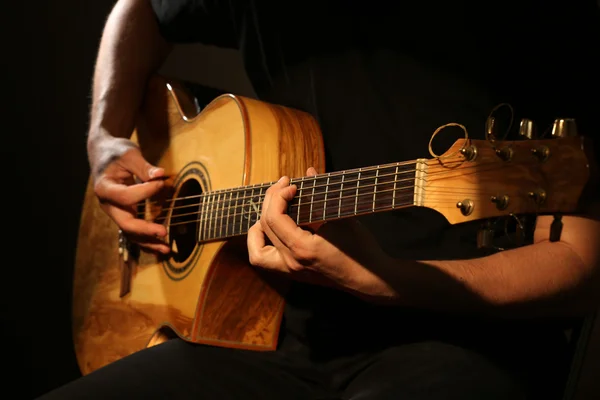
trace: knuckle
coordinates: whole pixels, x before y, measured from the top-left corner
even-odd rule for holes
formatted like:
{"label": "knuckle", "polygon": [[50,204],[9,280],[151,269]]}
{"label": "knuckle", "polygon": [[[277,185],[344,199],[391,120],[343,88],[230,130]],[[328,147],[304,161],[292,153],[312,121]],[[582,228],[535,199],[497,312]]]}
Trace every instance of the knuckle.
{"label": "knuckle", "polygon": [[290,260],[287,264],[288,269],[293,272],[299,272],[304,270],[306,268],[300,262],[293,260],[291,262]]}
{"label": "knuckle", "polygon": [[314,262],[317,258],[318,253],[315,245],[312,241],[308,240],[297,240],[290,243],[288,247],[290,251],[294,256],[295,259],[298,260],[304,264]]}
{"label": "knuckle", "polygon": [[307,249],[305,245],[302,244],[298,241],[294,241],[289,244],[289,249],[296,259],[301,260],[307,260],[312,257],[311,256],[311,252]]}
{"label": "knuckle", "polygon": [[266,224],[266,227],[271,228],[275,225],[275,218],[271,216],[267,216],[263,219],[260,220],[264,220],[264,224]]}
{"label": "knuckle", "polygon": [[253,251],[250,251],[249,254],[249,261],[252,266],[260,266],[261,264],[260,256]]}
{"label": "knuckle", "polygon": [[105,197],[104,183],[104,179],[105,178],[101,177],[95,180],[94,184],[93,189],[96,196],[102,201],[104,201]]}

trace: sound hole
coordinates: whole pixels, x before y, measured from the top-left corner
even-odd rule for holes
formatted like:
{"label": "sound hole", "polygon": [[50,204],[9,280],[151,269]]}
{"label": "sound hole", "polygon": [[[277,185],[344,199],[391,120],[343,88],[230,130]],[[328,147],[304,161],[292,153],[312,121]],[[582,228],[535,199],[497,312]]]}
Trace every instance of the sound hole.
{"label": "sound hole", "polygon": [[183,262],[191,255],[197,243],[199,225],[200,197],[202,190],[199,182],[194,179],[189,179],[182,184],[174,202],[169,225],[169,238],[172,251],[171,255],[175,262]]}

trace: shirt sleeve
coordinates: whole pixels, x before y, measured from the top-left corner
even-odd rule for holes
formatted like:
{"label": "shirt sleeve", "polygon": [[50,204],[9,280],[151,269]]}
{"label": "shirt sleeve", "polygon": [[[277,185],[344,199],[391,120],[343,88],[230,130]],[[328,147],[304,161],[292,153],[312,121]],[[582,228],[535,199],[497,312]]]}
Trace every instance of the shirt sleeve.
{"label": "shirt sleeve", "polygon": [[235,9],[232,0],[150,0],[162,35],[168,41],[172,43],[199,43],[229,48],[238,48],[239,42],[238,38],[236,13],[240,7]]}

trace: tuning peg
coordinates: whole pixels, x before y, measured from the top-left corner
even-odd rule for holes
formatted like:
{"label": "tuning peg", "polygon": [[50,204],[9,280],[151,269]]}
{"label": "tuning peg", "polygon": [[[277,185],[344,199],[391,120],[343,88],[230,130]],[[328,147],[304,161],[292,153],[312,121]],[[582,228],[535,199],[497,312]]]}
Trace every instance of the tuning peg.
{"label": "tuning peg", "polygon": [[486,137],[494,139],[495,138],[494,134],[495,126],[495,122],[496,122],[494,117],[489,117],[486,121],[485,127],[486,133]]}
{"label": "tuning peg", "polygon": [[535,127],[533,121],[529,119],[525,118],[521,120],[519,127],[519,136],[524,139],[531,139],[534,137],[535,133]]}
{"label": "tuning peg", "polygon": [[575,119],[570,118],[566,119],[556,119],[553,124],[552,129],[551,136],[554,138],[558,138],[573,137],[578,135]]}

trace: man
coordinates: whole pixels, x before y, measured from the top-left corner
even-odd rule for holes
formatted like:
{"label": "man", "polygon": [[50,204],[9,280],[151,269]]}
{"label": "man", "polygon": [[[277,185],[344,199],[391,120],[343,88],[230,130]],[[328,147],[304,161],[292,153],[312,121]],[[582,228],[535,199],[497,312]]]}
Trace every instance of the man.
{"label": "man", "polygon": [[[125,358],[49,394],[47,398],[360,399],[476,399],[559,398],[569,365],[562,329],[597,306],[600,224],[588,209],[584,216],[564,216],[560,241],[549,242],[551,217],[539,216],[530,245],[499,252],[482,252],[475,244],[477,223],[451,227],[438,214],[421,209],[363,217],[359,223],[328,224],[315,234],[297,228],[283,212],[296,191],[285,176],[268,191],[261,219],[248,234],[249,259],[255,267],[284,272],[295,282],[289,296],[278,351],[261,353],[192,345],[176,339]],[[473,2],[424,2],[413,4],[387,2],[319,1],[298,3],[245,1],[123,0],[117,3],[106,24],[95,71],[88,152],[97,194],[105,210],[130,237],[148,251],[167,252],[164,226],[134,219],[126,207],[161,190],[162,170],[147,163],[129,139],[147,80],[162,64],[173,42],[196,42],[240,49],[250,79],[259,99],[309,111],[322,125],[329,171],[426,157],[431,132],[448,121],[467,125],[471,137],[482,138],[485,120],[494,105],[504,100],[543,126],[564,113],[579,119],[581,131],[589,132],[585,113],[594,106],[575,102],[584,88],[593,91],[585,73],[594,70],[585,38],[592,37],[597,10],[593,1],[576,8],[567,3],[556,9],[533,2],[503,2],[500,6]],[[133,174],[144,182],[129,186],[122,183]],[[457,138],[440,135],[441,148]],[[577,61],[577,75],[566,68]],[[359,258],[346,255],[358,249]],[[555,57],[556,45],[563,52]]]}

